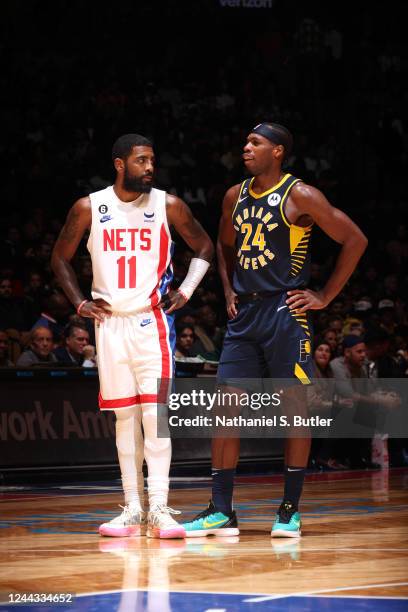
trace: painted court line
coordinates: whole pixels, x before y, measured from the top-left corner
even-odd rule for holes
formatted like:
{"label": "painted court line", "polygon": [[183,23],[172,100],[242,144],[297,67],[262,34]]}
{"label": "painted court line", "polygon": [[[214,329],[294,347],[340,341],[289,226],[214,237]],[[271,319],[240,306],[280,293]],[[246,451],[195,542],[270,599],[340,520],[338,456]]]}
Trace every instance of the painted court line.
{"label": "painted court line", "polygon": [[251,598],[244,601],[246,602],[256,603],[263,601],[278,599],[289,597],[293,597],[316,596],[320,594],[327,593],[350,591],[365,589],[372,589],[374,588],[407,586],[408,582],[397,582],[395,583],[384,583],[364,585],[349,587],[342,587],[330,588],[319,590],[310,591],[302,592],[295,592],[286,594],[259,597]]}

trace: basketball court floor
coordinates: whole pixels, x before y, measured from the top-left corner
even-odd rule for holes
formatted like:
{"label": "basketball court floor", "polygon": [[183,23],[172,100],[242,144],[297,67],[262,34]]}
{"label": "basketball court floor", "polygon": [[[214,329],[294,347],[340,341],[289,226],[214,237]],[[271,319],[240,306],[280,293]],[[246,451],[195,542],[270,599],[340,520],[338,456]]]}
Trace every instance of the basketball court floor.
{"label": "basketball court floor", "polygon": [[[120,482],[69,483],[52,486],[8,486],[0,488],[0,578],[1,610],[59,610],[140,612],[305,611],[355,611],[396,612],[408,609],[408,469],[399,468],[388,471],[374,471],[308,474],[301,508],[304,536],[298,540],[269,538],[273,512],[279,504],[283,478],[279,475],[240,476],[236,487],[235,502],[241,533],[238,537],[162,540],[142,538],[101,538],[97,532],[98,525],[119,513],[122,500]],[[182,520],[189,519],[206,505],[209,497],[209,479],[172,479],[170,506],[183,511]],[[71,602],[62,604],[62,594],[72,594]],[[47,594],[55,601],[34,602]]]}

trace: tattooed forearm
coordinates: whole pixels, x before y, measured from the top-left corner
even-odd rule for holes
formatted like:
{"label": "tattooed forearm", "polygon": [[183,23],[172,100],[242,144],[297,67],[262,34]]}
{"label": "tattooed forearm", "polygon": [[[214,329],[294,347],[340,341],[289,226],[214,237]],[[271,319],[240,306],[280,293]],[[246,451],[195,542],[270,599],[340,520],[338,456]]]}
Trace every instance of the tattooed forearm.
{"label": "tattooed forearm", "polygon": [[188,239],[197,240],[203,236],[203,229],[201,225],[197,221],[192,218],[188,220],[182,224],[180,229],[183,237],[188,240]]}
{"label": "tattooed forearm", "polygon": [[211,262],[214,250],[211,240],[199,222],[195,219],[187,205],[181,199],[168,195],[166,210],[169,224],[173,226],[176,231],[192,250],[194,251],[195,257]]}
{"label": "tattooed forearm", "polygon": [[79,228],[79,218],[80,216],[78,212],[72,209],[69,213],[65,224],[61,231],[60,235],[60,239],[68,242],[72,242],[77,237],[77,233]]}

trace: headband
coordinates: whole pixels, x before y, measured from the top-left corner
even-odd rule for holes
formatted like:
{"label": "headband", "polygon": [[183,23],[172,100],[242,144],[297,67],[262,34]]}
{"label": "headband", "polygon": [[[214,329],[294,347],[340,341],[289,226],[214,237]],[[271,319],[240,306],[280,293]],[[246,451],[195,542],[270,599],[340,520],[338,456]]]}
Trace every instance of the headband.
{"label": "headband", "polygon": [[254,127],[251,131],[253,133],[258,134],[263,136],[275,144],[282,145],[286,147],[287,145],[287,137],[278,132],[274,127],[272,127],[268,124],[264,123],[260,123]]}

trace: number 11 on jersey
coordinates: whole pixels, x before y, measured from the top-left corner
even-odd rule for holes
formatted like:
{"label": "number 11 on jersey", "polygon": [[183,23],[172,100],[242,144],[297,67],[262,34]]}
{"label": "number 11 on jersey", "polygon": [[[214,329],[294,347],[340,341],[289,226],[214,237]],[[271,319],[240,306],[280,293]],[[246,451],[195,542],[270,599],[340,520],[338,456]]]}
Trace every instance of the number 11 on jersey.
{"label": "number 11 on jersey", "polygon": [[[121,289],[129,288],[131,289],[136,288],[136,256],[133,256],[127,259],[124,255],[117,260],[118,268],[118,288]],[[126,285],[126,272],[128,266],[128,285]]]}

